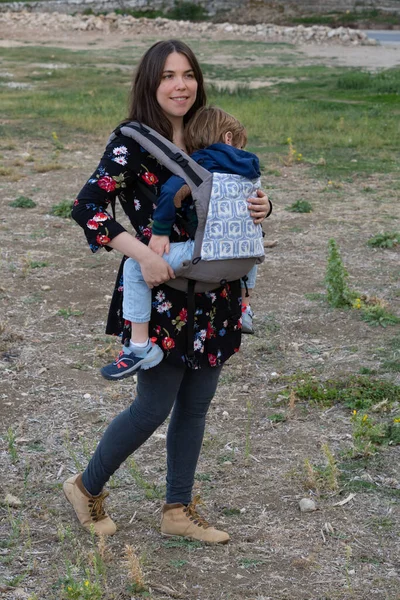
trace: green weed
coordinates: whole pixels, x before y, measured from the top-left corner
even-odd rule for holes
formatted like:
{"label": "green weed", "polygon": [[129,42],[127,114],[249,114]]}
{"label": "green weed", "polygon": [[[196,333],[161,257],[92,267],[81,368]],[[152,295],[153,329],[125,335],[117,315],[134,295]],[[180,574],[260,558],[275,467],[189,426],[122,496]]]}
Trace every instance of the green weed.
{"label": "green weed", "polygon": [[348,287],[347,282],[348,273],[343,264],[338,246],[334,239],[330,239],[328,243],[328,254],[325,281],[327,292],[327,300],[331,307],[336,308],[350,307],[352,299],[352,295]]}
{"label": "green weed", "polygon": [[25,209],[34,208],[36,207],[36,204],[31,198],[23,196],[20,196],[13,201],[9,203],[9,206],[15,208],[21,208]]}
{"label": "green weed", "polygon": [[8,447],[8,451],[10,455],[12,462],[14,463],[18,461],[18,454],[15,442],[16,438],[16,436],[11,427],[9,427],[6,434],[7,443]]}
{"label": "green weed", "polygon": [[71,218],[71,212],[73,205],[73,201],[68,200],[64,200],[57,204],[52,206],[50,212],[50,214],[56,216],[64,218]]}
{"label": "green weed", "polygon": [[298,399],[322,406],[331,406],[335,404],[340,403],[352,410],[364,410],[376,405],[385,400],[391,405],[400,401],[400,386],[384,380],[379,380],[366,376],[351,376],[347,378],[336,380],[329,379],[323,382],[321,382],[309,375],[303,375],[300,381],[291,387]]}
{"label": "green weed", "polygon": [[67,319],[71,317],[71,316],[76,317],[81,316],[85,313],[84,312],[80,310],[75,310],[70,308],[66,308],[66,309],[63,308],[58,310],[56,314],[61,317],[65,319]]}
{"label": "green weed", "polygon": [[391,325],[395,325],[400,323],[400,318],[390,312],[383,306],[376,305],[374,306],[366,306],[362,308],[361,313],[361,319],[371,325],[375,326],[379,326],[386,327]]}
{"label": "green weed", "polygon": [[400,244],[400,232],[386,232],[377,234],[368,240],[367,244],[371,247],[378,248],[392,248]]}
{"label": "green weed", "polygon": [[165,486],[159,486],[153,483],[147,482],[140,471],[134,459],[130,458],[127,462],[128,469],[137,486],[144,491],[145,497],[150,500],[155,499],[162,499],[165,495]]}
{"label": "green weed", "polygon": [[285,210],[292,212],[303,213],[309,213],[313,210],[312,206],[308,201],[299,199],[286,208],[285,206]]}

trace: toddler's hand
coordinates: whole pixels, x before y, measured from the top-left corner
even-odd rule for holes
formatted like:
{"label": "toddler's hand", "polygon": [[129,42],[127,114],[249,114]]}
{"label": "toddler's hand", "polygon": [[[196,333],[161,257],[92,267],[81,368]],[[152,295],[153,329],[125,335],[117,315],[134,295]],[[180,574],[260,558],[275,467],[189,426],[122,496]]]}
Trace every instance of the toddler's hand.
{"label": "toddler's hand", "polygon": [[170,245],[168,236],[161,236],[153,234],[150,240],[149,244],[149,248],[157,254],[161,256],[165,253],[169,254]]}

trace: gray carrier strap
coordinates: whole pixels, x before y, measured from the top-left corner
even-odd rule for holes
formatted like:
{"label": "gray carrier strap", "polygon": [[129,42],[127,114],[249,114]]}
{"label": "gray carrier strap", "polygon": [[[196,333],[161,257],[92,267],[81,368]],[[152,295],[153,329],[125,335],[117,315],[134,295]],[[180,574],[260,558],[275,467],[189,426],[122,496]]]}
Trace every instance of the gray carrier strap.
{"label": "gray carrier strap", "polygon": [[174,144],[153,129],[136,121],[133,121],[122,125],[115,130],[109,138],[108,143],[114,141],[119,134],[132,138],[136,141],[162,164],[168,168],[171,172],[183,178],[194,193],[205,183],[212,179],[212,175],[191,158]]}

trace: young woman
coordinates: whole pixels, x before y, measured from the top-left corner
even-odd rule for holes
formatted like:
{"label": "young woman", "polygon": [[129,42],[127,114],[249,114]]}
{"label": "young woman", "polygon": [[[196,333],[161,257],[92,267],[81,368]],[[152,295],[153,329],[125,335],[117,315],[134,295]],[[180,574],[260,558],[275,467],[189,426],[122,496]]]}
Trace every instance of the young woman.
{"label": "young woman", "polygon": [[[120,135],[108,145],[97,169],[78,195],[72,215],[83,228],[92,251],[116,249],[139,262],[145,281],[153,291],[153,306],[149,332],[165,353],[165,360],[150,370],[138,371],[137,395],[134,402],[111,422],[84,472],[68,479],[64,484],[64,493],[72,505],[81,524],[87,529],[93,528],[97,534],[113,534],[117,527],[104,510],[105,484],[122,463],[153,434],[165,420],[173,408],[167,436],[167,482],[166,503],[163,508],[161,532],[167,535],[181,535],[212,543],[227,543],[230,535],[209,525],[197,512],[191,497],[195,471],[202,443],[207,411],[215,392],[222,365],[239,348],[241,339],[241,298],[240,281],[232,282],[210,293],[196,294],[194,333],[194,359],[186,356],[187,295],[164,284],[175,275],[170,266],[146,245],[151,235],[151,223],[154,206],[150,196],[158,194],[171,173],[130,138]],[[134,81],[128,120],[136,120],[148,125],[185,150],[183,136],[185,124],[206,101],[201,70],[193,53],[187,45],[178,40],[157,42],[144,55],[138,67]],[[122,333],[121,299],[123,287],[121,266],[108,319],[107,333]],[[107,212],[107,208],[117,195],[137,234],[135,239]],[[256,224],[261,222],[271,210],[268,198],[260,191],[259,197],[252,199],[249,208]],[[172,242],[185,241],[188,237],[178,218],[171,237]]]}

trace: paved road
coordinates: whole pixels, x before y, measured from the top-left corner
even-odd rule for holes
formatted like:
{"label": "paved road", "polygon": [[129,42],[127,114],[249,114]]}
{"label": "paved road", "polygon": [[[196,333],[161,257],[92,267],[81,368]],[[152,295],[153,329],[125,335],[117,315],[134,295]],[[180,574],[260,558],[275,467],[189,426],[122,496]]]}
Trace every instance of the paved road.
{"label": "paved road", "polygon": [[378,40],[382,45],[391,44],[400,44],[400,30],[393,31],[391,30],[366,30],[365,33],[371,38]]}

